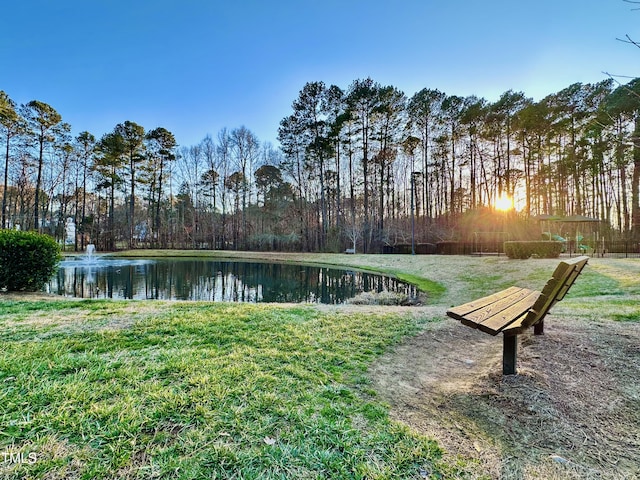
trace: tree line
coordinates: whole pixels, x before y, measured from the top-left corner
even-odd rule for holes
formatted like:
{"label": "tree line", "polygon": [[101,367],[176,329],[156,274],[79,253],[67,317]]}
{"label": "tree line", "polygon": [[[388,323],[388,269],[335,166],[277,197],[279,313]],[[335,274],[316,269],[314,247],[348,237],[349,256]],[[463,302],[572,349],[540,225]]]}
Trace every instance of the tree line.
{"label": "tree line", "polygon": [[[616,237],[640,240],[640,78],[619,86],[612,79],[593,84],[577,83],[535,102],[522,92],[506,91],[494,103],[473,95],[462,97],[426,88],[409,97],[398,88],[368,79],[357,79],[344,89],[318,81],[304,85],[278,129],[279,148],[262,141],[245,126],[208,135],[198,145],[178,146],[174,135],[162,126],[148,130],[132,121],[125,121],[98,139],[86,130],[73,137],[70,126],[52,106],[38,100],[19,105],[0,90],[0,131],[4,148],[1,227],[45,231],[81,251],[89,241],[103,250],[143,247],[339,251],[347,247],[374,253],[386,246],[407,243],[412,235],[421,243],[464,238],[470,218],[477,212],[492,212],[498,197],[515,197],[520,220],[543,215],[578,215],[600,219]],[[68,237],[69,218],[76,227],[76,236]],[[481,230],[488,225],[476,224],[471,229]]]}
{"label": "tree line", "polygon": [[[462,97],[426,88],[409,97],[395,87],[382,85],[369,78],[355,81],[345,90],[316,81],[306,84],[292,104],[292,114],[282,120],[278,136],[285,159],[282,166],[292,184],[306,235],[305,244],[321,249],[344,243],[345,235],[365,251],[378,251],[382,246],[408,242],[415,221],[419,241],[426,242],[464,238],[474,213],[492,210],[499,198],[506,196],[517,199],[518,215],[523,221],[540,215],[577,216],[598,219],[618,238],[640,240],[640,79],[634,80],[625,85],[616,85],[612,79],[593,84],[576,83],[537,102],[520,92],[506,91],[493,103],[474,95]],[[487,216],[480,215],[470,230],[483,231]]]}

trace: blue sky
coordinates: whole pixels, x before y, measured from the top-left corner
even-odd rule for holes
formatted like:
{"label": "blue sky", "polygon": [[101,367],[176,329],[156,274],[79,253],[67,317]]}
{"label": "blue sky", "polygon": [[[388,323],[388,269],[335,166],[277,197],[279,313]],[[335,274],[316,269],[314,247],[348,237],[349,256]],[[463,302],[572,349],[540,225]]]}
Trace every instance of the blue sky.
{"label": "blue sky", "polygon": [[463,96],[474,94],[494,102],[506,89],[521,91],[537,100],[577,82],[596,82],[608,78],[603,72],[640,77],[640,48],[615,40],[628,35],[640,41],[640,11],[622,0],[457,0],[175,0],[22,0],[3,3],[0,27],[0,88],[19,104],[35,99],[51,104],[73,128],[74,135],[85,129],[99,137],[127,119],[150,129],[161,126],[173,131],[179,144],[189,146],[225,127],[247,126],[262,140],[276,143],[278,122],[292,111],[290,105],[306,82],[320,80],[346,89],[354,79],[370,77],[379,83],[396,86],[410,96],[425,87]]}

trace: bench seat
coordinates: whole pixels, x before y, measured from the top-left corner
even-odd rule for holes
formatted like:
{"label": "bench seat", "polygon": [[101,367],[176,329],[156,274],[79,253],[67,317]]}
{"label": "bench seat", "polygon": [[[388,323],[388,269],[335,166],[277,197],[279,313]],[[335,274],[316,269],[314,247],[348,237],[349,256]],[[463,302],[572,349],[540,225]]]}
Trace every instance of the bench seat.
{"label": "bench seat", "polygon": [[495,336],[515,321],[532,307],[541,292],[519,287],[511,287],[502,291],[450,309],[447,313],[450,317],[461,321],[463,324]]}

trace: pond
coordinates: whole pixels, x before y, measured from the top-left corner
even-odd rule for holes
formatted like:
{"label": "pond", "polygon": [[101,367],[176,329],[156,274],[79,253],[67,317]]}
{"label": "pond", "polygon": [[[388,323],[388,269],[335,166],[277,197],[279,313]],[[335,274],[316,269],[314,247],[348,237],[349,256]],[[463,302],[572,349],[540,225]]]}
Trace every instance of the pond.
{"label": "pond", "polygon": [[61,295],[80,298],[195,300],[230,302],[278,302],[340,304],[363,292],[394,292],[413,299],[418,293],[415,287],[390,277],[345,269],[298,265],[201,259],[127,259],[99,257],[88,261],[84,259],[64,260],[60,265],[59,271],[49,283],[47,291]]}

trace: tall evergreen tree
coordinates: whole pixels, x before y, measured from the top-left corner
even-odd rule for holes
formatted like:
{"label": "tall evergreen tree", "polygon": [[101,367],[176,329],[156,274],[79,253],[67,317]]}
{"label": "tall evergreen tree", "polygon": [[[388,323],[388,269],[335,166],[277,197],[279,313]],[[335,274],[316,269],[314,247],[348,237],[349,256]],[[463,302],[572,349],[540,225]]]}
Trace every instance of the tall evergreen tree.
{"label": "tall evergreen tree", "polygon": [[630,122],[630,129],[628,134],[619,136],[618,144],[619,158],[623,158],[626,147],[630,144],[631,148],[632,164],[633,168],[632,172],[631,187],[631,235],[634,240],[640,239],[640,78],[637,78],[622,86],[613,91],[607,103],[609,113],[612,118],[619,117],[622,115],[626,116]]}
{"label": "tall evergreen tree", "polygon": [[474,96],[470,96],[465,98],[463,110],[461,114],[461,123],[464,127],[468,137],[467,156],[468,161],[467,163],[469,174],[469,206],[472,210],[477,208],[480,203],[478,192],[478,164],[477,153],[479,149],[478,144],[478,139],[479,133],[486,117],[487,110],[486,105],[487,102]]}
{"label": "tall evergreen tree", "polygon": [[[79,151],[78,158],[80,162],[80,167],[82,178],[82,205],[80,215],[76,214],[76,225],[80,225],[80,233],[85,233],[87,218],[86,206],[87,200],[87,185],[88,175],[92,166],[92,159],[95,153],[96,143],[96,137],[87,131],[82,131],[76,138],[76,144]],[[81,243],[80,247],[83,251],[85,247],[85,235],[80,235]],[[76,195],[79,189],[76,188]],[[76,199],[76,206],[79,202]]]}
{"label": "tall evergreen tree", "polygon": [[108,227],[107,238],[105,242],[106,249],[111,250],[115,250],[115,241],[116,237],[115,226],[115,196],[116,188],[123,184],[123,180],[122,171],[125,164],[125,158],[126,148],[123,137],[114,132],[103,135],[96,147],[97,154],[93,168],[98,173],[100,180],[97,186],[98,189],[104,189],[108,191],[109,206],[108,213]]}
{"label": "tall evergreen tree", "polygon": [[5,142],[5,152],[3,189],[1,221],[0,228],[8,228],[7,213],[8,178],[10,154],[10,149],[11,141],[13,137],[19,135],[24,128],[24,121],[18,113],[16,109],[16,105],[4,91],[0,91],[0,126]]}
{"label": "tall evergreen tree", "polygon": [[134,244],[135,220],[135,198],[136,183],[138,182],[137,173],[138,164],[144,160],[144,156],[145,144],[144,146],[145,133],[144,128],[134,122],[126,121],[122,124],[118,124],[114,129],[114,133],[122,138],[125,158],[128,165],[129,185],[129,199],[128,222],[129,227],[128,232],[128,240],[129,248],[133,248]]}
{"label": "tall evergreen tree", "polygon": [[371,156],[371,138],[373,118],[378,105],[380,85],[369,78],[362,80],[355,80],[349,87],[346,99],[349,118],[353,120],[355,133],[360,144],[363,187],[363,207],[364,211],[363,234],[363,250],[366,254],[370,249],[372,231],[370,198],[371,192],[370,164]]}
{"label": "tall evergreen tree", "polygon": [[410,129],[416,129],[421,140],[422,170],[425,186],[423,190],[423,205],[426,205],[425,212],[428,217],[433,217],[433,201],[432,201],[429,187],[432,183],[432,175],[429,155],[430,149],[430,145],[436,129],[442,118],[441,111],[442,103],[446,96],[444,93],[436,89],[432,89],[424,88],[412,96],[409,101],[407,107],[407,112],[410,124]]}
{"label": "tall evergreen tree", "polygon": [[377,104],[375,111],[375,120],[373,132],[373,136],[379,143],[379,149],[375,156],[376,163],[379,171],[378,198],[378,207],[377,238],[380,242],[384,236],[385,197],[389,203],[392,197],[391,192],[393,177],[393,163],[396,157],[399,146],[402,140],[402,125],[406,124],[406,97],[403,92],[392,86],[379,87]]}
{"label": "tall evergreen tree", "polygon": [[38,159],[37,176],[35,188],[34,209],[34,228],[40,231],[41,225],[39,214],[41,206],[40,205],[42,181],[42,175],[44,160],[44,152],[46,145],[51,144],[55,141],[55,136],[65,129],[68,129],[68,125],[62,123],[62,117],[54,108],[43,102],[33,100],[26,104],[22,110],[22,115],[26,120],[28,128],[28,133],[34,137],[36,141],[38,149]]}
{"label": "tall evergreen tree", "polygon": [[151,191],[152,207],[154,207],[153,216],[153,230],[158,243],[161,239],[161,206],[164,183],[166,179],[166,167],[167,163],[176,160],[175,149],[177,145],[174,135],[169,131],[161,126],[147,133],[146,138],[148,146],[147,151],[147,157],[152,165],[154,190]]}
{"label": "tall evergreen tree", "polygon": [[[448,162],[445,163],[449,186],[449,201],[448,210],[450,214],[457,213],[461,213],[461,202],[456,201],[460,192],[456,188],[456,172],[458,168],[458,152],[457,147],[458,141],[461,135],[460,124],[464,106],[464,98],[453,95],[445,98],[442,105],[443,116],[447,129],[445,136],[448,143]],[[461,177],[459,174],[460,184],[461,189]]]}
{"label": "tall evergreen tree", "polygon": [[298,97],[293,103],[293,114],[296,118],[297,134],[304,150],[304,169],[310,178],[316,177],[319,181],[320,233],[320,249],[325,246],[328,223],[327,205],[326,166],[327,158],[333,153],[329,137],[330,131],[330,126],[327,120],[328,105],[327,88],[323,82],[308,82],[301,90]]}
{"label": "tall evergreen tree", "polygon": [[513,150],[512,146],[514,130],[513,126],[516,114],[530,102],[522,92],[515,92],[508,89],[491,107],[491,112],[494,116],[494,119],[499,126],[499,137],[504,143],[500,145],[498,151],[499,157],[498,166],[499,170],[498,177],[498,195],[504,192],[513,197],[515,187],[512,174],[513,162],[512,158]]}

